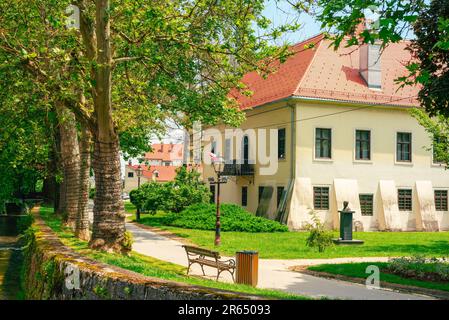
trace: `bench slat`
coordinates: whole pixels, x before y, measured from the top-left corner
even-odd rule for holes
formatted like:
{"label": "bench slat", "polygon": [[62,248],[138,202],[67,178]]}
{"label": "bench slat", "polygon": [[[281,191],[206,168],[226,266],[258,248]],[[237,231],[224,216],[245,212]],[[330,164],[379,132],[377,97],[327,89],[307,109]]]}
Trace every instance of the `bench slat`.
{"label": "bench slat", "polygon": [[219,252],[200,248],[191,246],[182,246],[185,248],[186,252],[191,253],[203,255],[216,258],[220,258],[220,256]]}
{"label": "bench slat", "polygon": [[215,261],[203,259],[191,259],[192,262],[198,262],[198,263],[212,267],[218,267],[221,269],[226,269],[233,268],[236,267],[230,264],[218,261],[218,263]]}

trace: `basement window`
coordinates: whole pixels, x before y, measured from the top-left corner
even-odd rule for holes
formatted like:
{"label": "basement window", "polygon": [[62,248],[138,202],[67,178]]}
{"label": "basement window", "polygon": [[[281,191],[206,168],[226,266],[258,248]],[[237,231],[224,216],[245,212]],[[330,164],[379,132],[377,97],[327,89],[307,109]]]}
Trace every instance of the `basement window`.
{"label": "basement window", "polygon": [[411,211],[412,209],[412,190],[410,189],[398,189],[398,207],[400,211]]}
{"label": "basement window", "polygon": [[360,194],[359,197],[360,204],[361,210],[361,215],[364,216],[373,216],[373,194]]}
{"label": "basement window", "polygon": [[446,190],[434,190],[434,194],[435,204],[436,211],[448,211],[448,191]]}
{"label": "basement window", "polygon": [[314,197],[313,202],[314,200],[314,209],[321,210],[328,210],[329,208],[329,187],[315,187],[313,188],[314,194],[313,192]]}

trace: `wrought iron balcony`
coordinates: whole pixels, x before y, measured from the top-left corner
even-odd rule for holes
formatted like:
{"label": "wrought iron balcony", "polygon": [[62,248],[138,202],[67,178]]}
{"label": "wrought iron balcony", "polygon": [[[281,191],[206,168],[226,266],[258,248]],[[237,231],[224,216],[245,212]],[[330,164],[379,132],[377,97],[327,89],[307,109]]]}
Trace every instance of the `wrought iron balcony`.
{"label": "wrought iron balcony", "polygon": [[225,164],[223,173],[221,174],[224,176],[254,176],[254,164],[242,163],[244,164],[237,164],[235,159],[232,164]]}

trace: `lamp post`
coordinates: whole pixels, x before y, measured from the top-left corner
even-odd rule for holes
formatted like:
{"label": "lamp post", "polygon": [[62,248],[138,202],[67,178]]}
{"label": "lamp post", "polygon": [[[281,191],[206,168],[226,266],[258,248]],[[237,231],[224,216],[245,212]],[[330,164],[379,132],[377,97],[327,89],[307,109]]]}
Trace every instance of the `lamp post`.
{"label": "lamp post", "polygon": [[209,179],[209,180],[211,184],[215,184],[217,185],[217,189],[216,212],[216,221],[215,242],[215,246],[219,246],[221,243],[221,237],[220,233],[221,229],[220,214],[220,184],[225,183],[226,183],[226,178],[221,176],[224,170],[224,167],[225,163],[223,158],[221,157],[214,157],[212,161],[212,163],[214,170],[217,175],[217,180]]}
{"label": "lamp post", "polygon": [[[139,164],[136,170],[136,172],[138,180],[138,188],[140,188],[140,182],[143,170],[140,164]],[[140,221],[140,206],[138,206],[137,209],[136,216],[136,220],[139,221]]]}

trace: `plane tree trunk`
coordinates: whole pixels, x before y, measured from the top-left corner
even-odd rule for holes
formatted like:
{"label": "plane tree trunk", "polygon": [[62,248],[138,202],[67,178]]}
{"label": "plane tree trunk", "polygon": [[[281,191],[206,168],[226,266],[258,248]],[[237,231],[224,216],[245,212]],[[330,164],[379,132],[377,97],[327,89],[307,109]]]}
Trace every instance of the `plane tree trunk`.
{"label": "plane tree trunk", "polygon": [[90,173],[91,151],[91,134],[90,130],[86,127],[82,125],[79,144],[80,150],[80,172],[79,170],[80,179],[79,177],[80,182],[78,206],[78,212],[76,222],[75,231],[75,235],[79,238],[86,241],[90,240],[89,223],[89,213],[88,209],[89,193],[89,179]]}
{"label": "plane tree trunk", "polygon": [[69,109],[65,107],[63,103],[57,103],[56,108],[58,116],[60,132],[60,153],[63,175],[63,181],[60,190],[60,196],[59,211],[63,216],[65,224],[75,230],[76,219],[78,212],[78,207],[80,182],[79,178],[80,166],[80,160],[78,138],[75,115]]}

